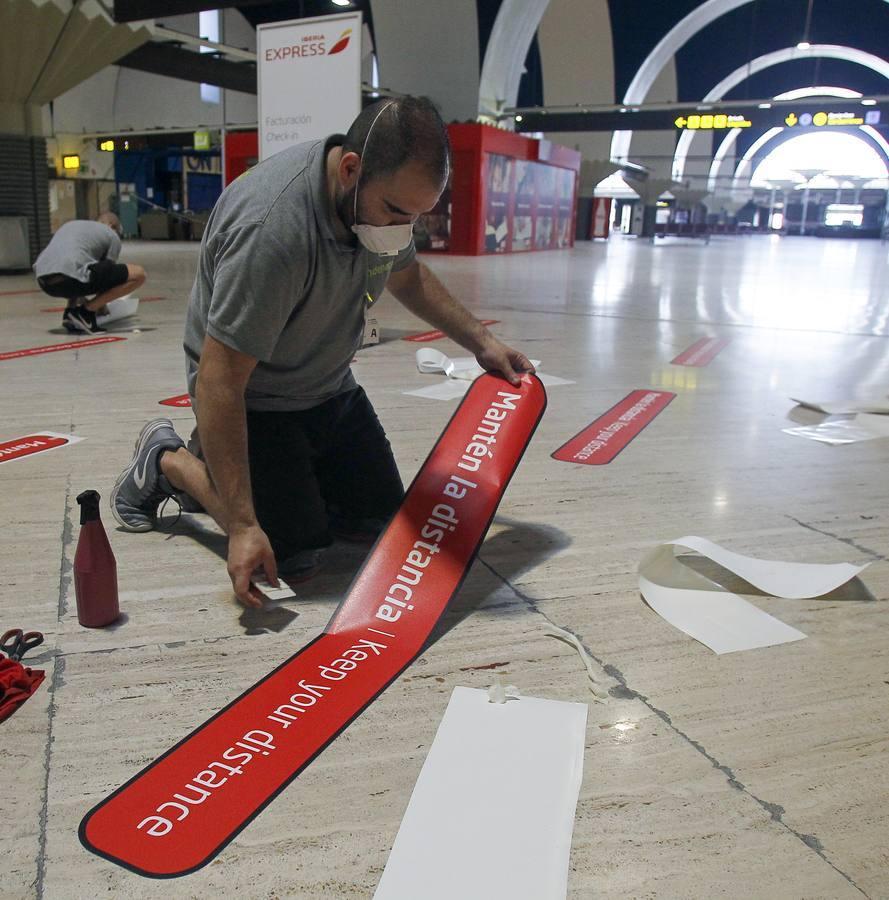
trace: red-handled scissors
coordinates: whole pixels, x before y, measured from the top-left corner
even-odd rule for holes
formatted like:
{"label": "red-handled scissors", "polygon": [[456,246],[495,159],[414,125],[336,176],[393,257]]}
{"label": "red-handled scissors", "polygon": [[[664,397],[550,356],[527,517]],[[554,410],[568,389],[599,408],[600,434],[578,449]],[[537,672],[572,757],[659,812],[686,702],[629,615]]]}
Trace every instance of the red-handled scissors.
{"label": "red-handled scissors", "polygon": [[21,628],[7,630],[0,638],[0,650],[8,656],[11,660],[20,661],[26,653],[43,643],[45,635],[36,631],[23,632]]}

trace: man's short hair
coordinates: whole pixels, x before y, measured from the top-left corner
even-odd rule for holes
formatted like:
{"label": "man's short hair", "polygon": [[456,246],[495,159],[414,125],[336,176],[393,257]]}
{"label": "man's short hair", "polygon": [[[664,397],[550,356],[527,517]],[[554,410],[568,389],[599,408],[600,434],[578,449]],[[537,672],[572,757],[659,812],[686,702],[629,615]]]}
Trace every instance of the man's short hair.
{"label": "man's short hair", "polygon": [[[433,102],[427,97],[404,96],[396,99],[386,99],[365,107],[349,128],[343,147],[343,152],[354,152],[362,157],[362,179],[366,181],[389,176],[408,162],[420,163],[428,172],[431,181],[442,185],[448,177],[450,145],[446,126]],[[372,124],[373,128],[365,153],[365,143]]]}
{"label": "man's short hair", "polygon": [[122,236],[122,225],[117,215],[109,211],[101,213],[97,218],[96,221],[106,225],[116,232],[118,236]]}

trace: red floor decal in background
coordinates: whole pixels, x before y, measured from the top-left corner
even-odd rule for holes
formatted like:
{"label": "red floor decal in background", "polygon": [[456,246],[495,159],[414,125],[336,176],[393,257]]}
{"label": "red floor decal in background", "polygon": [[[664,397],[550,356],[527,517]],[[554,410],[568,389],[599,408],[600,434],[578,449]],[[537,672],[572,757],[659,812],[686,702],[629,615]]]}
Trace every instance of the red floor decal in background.
{"label": "red floor decal in background", "polygon": [[709,337],[700,340],[672,360],[670,364],[694,367],[703,367],[708,365],[722,349],[730,343],[729,339]]}
{"label": "red floor decal in background", "polygon": [[14,460],[79,442],[83,438],[52,432],[44,432],[28,435],[0,443],[0,464]]}
{"label": "red floor decal in background", "polygon": [[[434,330],[407,336],[401,339],[406,341],[419,342],[427,342],[441,339],[446,337],[443,331]],[[487,326],[499,323],[500,320],[481,320],[482,325]]]}
{"label": "red floor decal in background", "polygon": [[165,405],[175,407],[191,407],[190,395],[186,394],[179,395],[159,401],[159,405]]}
{"label": "red floor decal in background", "polygon": [[562,461],[590,465],[599,465],[611,462],[675,397],[674,393],[650,390],[635,390],[552,454],[552,458]]}
{"label": "red floor decal in background", "polygon": [[546,407],[545,390],[536,376],[524,376],[519,388],[486,373],[474,382],[408,490],[401,507],[385,529],[323,633],[94,808],[80,824],[80,839],[88,849],[141,875],[171,877],[187,874],[206,864],[266,806],[418,656],[472,563],[504,492]]}
{"label": "red floor decal in background", "polygon": [[20,358],[67,350],[83,348],[97,345],[126,340],[126,338],[118,336],[104,336],[85,340],[73,341],[19,350],[0,353],[0,361]]}

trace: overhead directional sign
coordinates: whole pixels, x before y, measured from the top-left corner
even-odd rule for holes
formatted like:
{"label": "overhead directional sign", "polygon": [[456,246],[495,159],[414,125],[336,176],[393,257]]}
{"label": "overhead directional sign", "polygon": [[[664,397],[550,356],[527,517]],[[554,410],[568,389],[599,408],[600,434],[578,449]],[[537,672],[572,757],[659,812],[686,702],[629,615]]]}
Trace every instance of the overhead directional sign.
{"label": "overhead directional sign", "polygon": [[624,130],[723,131],[740,128],[762,131],[775,127],[810,128],[856,128],[863,125],[884,127],[889,121],[889,102],[827,101],[822,99],[816,103],[772,101],[706,109],[684,108],[674,105],[667,108],[649,107],[583,111],[582,107],[571,110],[520,110],[521,119],[515,121],[515,130],[519,132],[586,132]]}

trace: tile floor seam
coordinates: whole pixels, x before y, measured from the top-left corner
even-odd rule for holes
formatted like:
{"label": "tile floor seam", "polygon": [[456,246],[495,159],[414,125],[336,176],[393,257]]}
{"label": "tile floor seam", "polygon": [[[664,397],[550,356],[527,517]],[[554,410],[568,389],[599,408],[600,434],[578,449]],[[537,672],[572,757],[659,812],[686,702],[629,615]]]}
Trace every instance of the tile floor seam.
{"label": "tile floor seam", "polygon": [[845,538],[824,529],[820,529],[801,520],[793,516],[785,514],[787,518],[804,528],[814,532],[834,539],[856,550],[869,556],[872,560],[889,561],[889,558],[861,545],[849,538]]}
{"label": "tile floor seam", "polygon": [[613,687],[608,693],[622,699],[637,699],[659,718],[678,736],[724,775],[729,786],[747,796],[769,814],[771,820],[785,829],[841,876],[853,887],[869,900],[869,896],[851,877],[828,858],[819,840],[813,835],[807,835],[797,831],[782,819],[786,810],[778,804],[762,800],[738,780],[731,768],[722,764],[701,744],[674,724],[669,714],[654,705],[648,697],[629,687],[624,675],[617,667],[605,662],[593,653],[581,636],[571,629],[555,622],[539,608],[536,601],[521,591],[487,562],[479,557],[479,561],[496,577],[503,582],[528,609],[539,615],[549,624],[573,634],[590,657],[612,678],[620,684],[616,694]]}
{"label": "tile floor seam", "polygon": [[[53,738],[53,726],[56,707],[55,698],[56,690],[63,684],[62,677],[65,667],[65,659],[58,654],[59,633],[56,637],[56,654],[53,658],[53,670],[48,689],[49,697],[47,733],[44,755],[44,766],[43,795],[39,819],[39,828],[36,878],[34,884],[37,900],[43,900],[46,869],[46,855],[48,808],[48,797]],[[67,551],[73,540],[73,526],[69,503],[71,495],[71,477],[69,472],[65,488],[63,521],[60,539],[61,547],[59,577],[59,594],[57,610],[57,620],[59,624],[67,610],[66,597],[72,577],[73,565],[67,558]],[[71,434],[75,430],[72,421]]]}
{"label": "tile floor seam", "polygon": [[805,329],[708,320],[689,320],[669,318],[611,314],[596,312],[574,312],[570,311],[507,306],[486,306],[485,309],[514,312],[521,314],[571,316],[575,317],[615,319],[624,321],[655,322],[683,325],[720,327],[764,331],[790,332],[806,334],[817,334],[880,338],[889,338],[889,333],[875,332],[857,332],[827,329]]}

